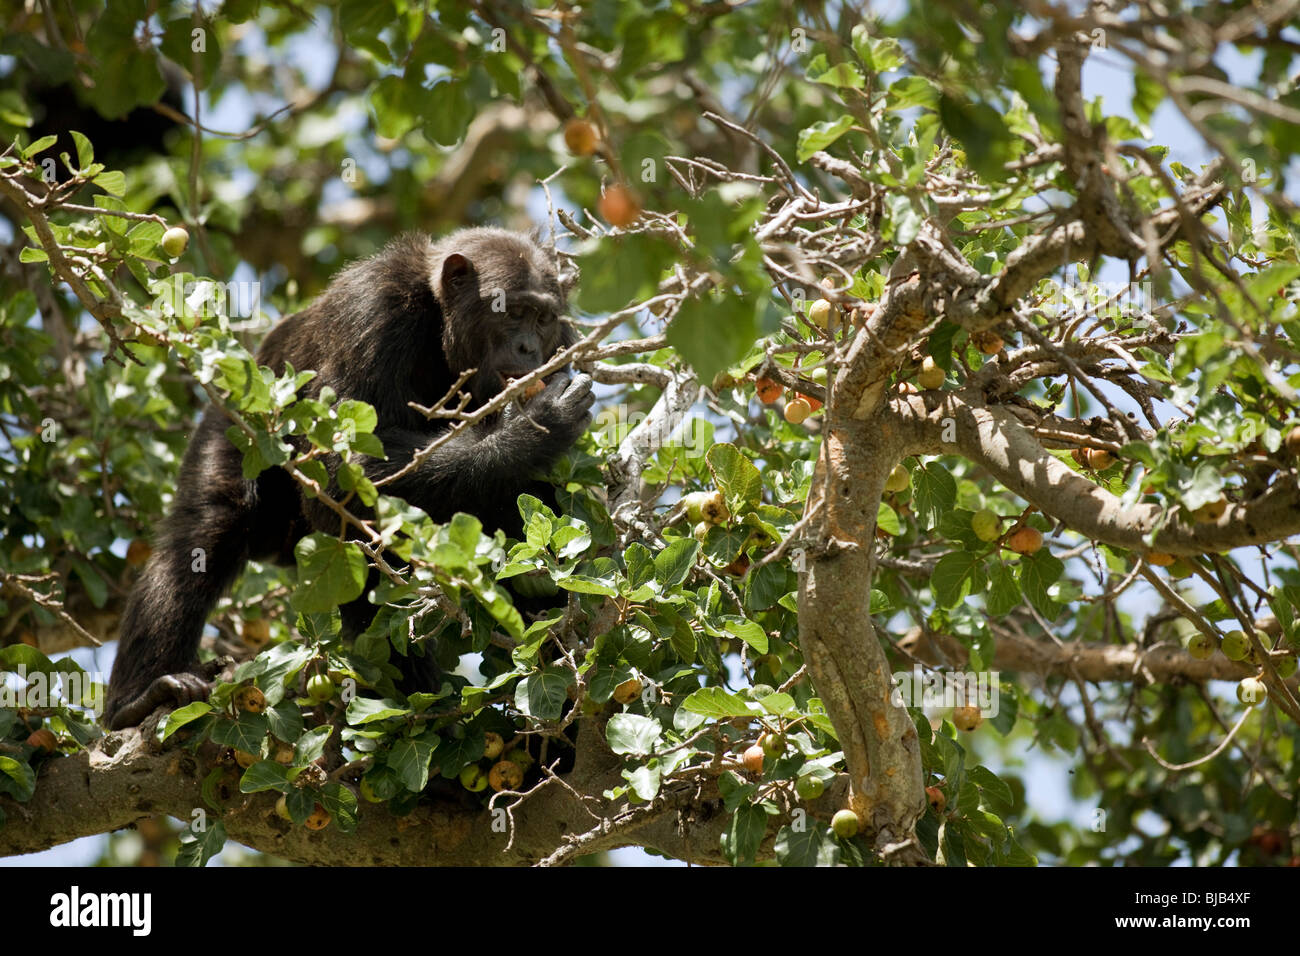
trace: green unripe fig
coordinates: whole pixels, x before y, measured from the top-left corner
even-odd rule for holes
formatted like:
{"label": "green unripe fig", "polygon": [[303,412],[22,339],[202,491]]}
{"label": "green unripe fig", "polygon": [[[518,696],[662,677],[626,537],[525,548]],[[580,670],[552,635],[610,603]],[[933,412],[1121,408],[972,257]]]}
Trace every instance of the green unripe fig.
{"label": "green unripe fig", "polygon": [[172,259],[181,255],[187,247],[189,239],[189,235],[186,227],[177,225],[170,228],[165,231],[160,241],[161,247]]}
{"label": "green unripe fig", "polygon": [[981,541],[988,542],[995,541],[1001,534],[1001,523],[999,517],[989,509],[981,509],[972,516],[971,523],[972,530]]}
{"label": "green unripe fig", "polygon": [[307,686],[307,696],[316,703],[322,703],[330,699],[334,695],[335,685],[326,674],[317,674],[308,679]]}
{"label": "green unripe fig", "polygon": [[885,483],[885,491],[892,493],[897,493],[906,490],[910,485],[910,473],[906,467],[900,463],[894,466]]}
{"label": "green unripe fig", "polygon": [[812,801],[821,797],[825,789],[825,784],[820,778],[810,775],[806,775],[799,778],[796,782],[796,791],[800,799],[806,801]]}
{"label": "green unripe fig", "polygon": [[1246,635],[1240,630],[1234,630],[1229,632],[1222,638],[1220,649],[1226,658],[1233,661],[1244,661],[1249,654],[1251,649]]}
{"label": "green unripe fig", "polygon": [[484,758],[495,760],[502,752],[504,748],[504,740],[500,735],[494,732],[486,732],[485,737]]}
{"label": "green unripe fig", "polygon": [[1248,706],[1252,706],[1264,700],[1267,695],[1267,689],[1262,680],[1254,677],[1248,677],[1239,682],[1237,690],[1237,696],[1240,702]]}
{"label": "green unripe fig", "polygon": [[1205,660],[1212,656],[1215,648],[1212,640],[1205,634],[1197,632],[1188,637],[1187,648],[1190,655],[1199,660]]}
{"label": "green unripe fig", "polygon": [[488,787],[488,775],[476,764],[471,764],[460,770],[459,779],[464,787],[471,792],[480,792]]}
{"label": "green unripe fig", "polygon": [[822,330],[838,326],[837,318],[834,313],[834,308],[831,302],[823,298],[819,298],[809,305],[807,312],[808,319],[811,324]]}
{"label": "green unripe fig", "polygon": [[917,380],[923,389],[931,390],[941,388],[946,379],[946,374],[931,356],[925,356]]}
{"label": "green unripe fig", "polygon": [[769,733],[763,735],[759,743],[765,755],[772,759],[776,759],[782,756],[785,752],[787,744],[787,740],[784,734],[776,733]]}
{"label": "green unripe fig", "polygon": [[729,512],[726,506],[724,497],[721,492],[716,490],[711,492],[705,491],[695,492],[685,495],[682,500],[685,505],[688,518],[693,525],[702,522],[713,524],[721,523],[729,517]]}
{"label": "green unripe fig", "polygon": [[860,822],[856,813],[848,808],[837,812],[833,817],[831,826],[836,835],[843,839],[850,839],[857,835],[860,827]]}

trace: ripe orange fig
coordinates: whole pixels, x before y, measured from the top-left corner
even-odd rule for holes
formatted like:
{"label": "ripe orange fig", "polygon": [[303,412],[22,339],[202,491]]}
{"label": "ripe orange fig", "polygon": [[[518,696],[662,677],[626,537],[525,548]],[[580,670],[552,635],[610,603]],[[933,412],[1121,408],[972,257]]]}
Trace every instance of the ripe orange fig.
{"label": "ripe orange fig", "polygon": [[756,379],[756,393],[761,402],[765,404],[771,404],[779,400],[783,394],[783,389],[781,385],[771,379],[764,377],[760,377]]}
{"label": "ripe orange fig", "polygon": [[971,342],[980,352],[986,355],[997,355],[1005,346],[1005,342],[997,333],[990,330],[985,330],[971,335]]}
{"label": "ripe orange fig", "polygon": [[236,691],[234,695],[234,702],[238,710],[258,714],[263,713],[266,708],[266,698],[262,691],[254,686],[245,686]]}
{"label": "ripe orange fig", "polygon": [[1039,551],[1042,547],[1043,539],[1041,531],[1026,524],[1013,533],[1006,541],[1006,546],[1011,550],[1021,554],[1031,555]]}
{"label": "ripe orange fig", "polygon": [[1111,466],[1116,460],[1115,456],[1108,451],[1103,449],[1091,448],[1087,450],[1087,457],[1088,465],[1092,470],[1101,471]]}
{"label": "ripe orange fig", "polygon": [[565,125],[563,135],[566,146],[571,153],[578,156],[588,156],[593,154],[598,146],[598,138],[595,128],[585,120],[576,117],[569,120]]}
{"label": "ripe orange fig", "polygon": [[524,389],[519,398],[520,404],[525,404],[545,390],[546,386],[545,381],[538,379]]}
{"label": "ripe orange fig", "polygon": [[1176,559],[1172,554],[1156,551],[1152,551],[1147,554],[1147,559],[1150,564],[1159,567],[1168,567],[1172,565]]}
{"label": "ripe orange fig", "polygon": [[926,793],[930,807],[937,814],[942,814],[946,806],[946,796],[941,788],[934,786],[927,786]]}
{"label": "ripe orange fig", "polygon": [[959,730],[969,732],[974,731],[983,723],[983,717],[978,707],[971,705],[965,705],[954,708],[952,718],[954,726]]}
{"label": "ripe orange fig", "polygon": [[149,544],[142,539],[134,539],[129,543],[125,559],[127,564],[134,567],[142,565],[147,561],[151,554],[151,548]]}
{"label": "ripe orange fig", "polygon": [[54,752],[58,747],[58,741],[56,736],[53,732],[46,728],[42,728],[31,733],[26,740],[27,744],[48,753]]}
{"label": "ripe orange fig", "polygon": [[747,771],[756,774],[761,774],[763,770],[764,759],[765,755],[761,746],[755,743],[743,752],[742,761]]}
{"label": "ripe orange fig", "polygon": [[269,621],[263,617],[255,619],[243,619],[240,624],[240,637],[243,643],[254,648],[259,648],[265,645],[270,639],[270,630]]}
{"label": "ripe orange fig", "polygon": [[617,703],[626,705],[631,703],[641,695],[643,688],[642,682],[637,677],[633,677],[615,687],[613,697]]}
{"label": "ripe orange fig", "polygon": [[620,184],[614,184],[607,188],[598,201],[598,210],[601,216],[612,225],[618,228],[630,226],[639,218],[641,211],[640,203],[630,189]]}
{"label": "ripe orange fig", "polygon": [[317,803],[313,811],[307,818],[304,825],[310,830],[317,831],[325,828],[329,823],[331,819],[330,814],[321,804]]}
{"label": "ripe orange fig", "polygon": [[519,765],[510,760],[501,760],[492,767],[488,776],[489,783],[494,791],[499,792],[506,790],[517,790],[523,781],[523,770]]}
{"label": "ripe orange fig", "polygon": [[807,403],[810,409],[810,412],[815,412],[823,407],[824,402],[814,397],[800,393],[797,397]]}
{"label": "ripe orange fig", "polygon": [[1081,467],[1088,467],[1088,455],[1089,449],[1082,447],[1077,447],[1071,450],[1071,456],[1075,463]]}
{"label": "ripe orange fig", "polygon": [[1228,503],[1225,497],[1220,496],[1217,500],[1206,503],[1193,511],[1193,517],[1199,523],[1213,523],[1218,521],[1226,511]]}
{"label": "ripe orange fig", "polygon": [[748,571],[751,565],[750,559],[746,554],[742,553],[737,558],[724,568],[724,572],[735,577],[743,577]]}
{"label": "ripe orange fig", "polygon": [[790,424],[802,424],[809,416],[813,410],[809,402],[800,395],[787,404],[784,409],[784,417]]}

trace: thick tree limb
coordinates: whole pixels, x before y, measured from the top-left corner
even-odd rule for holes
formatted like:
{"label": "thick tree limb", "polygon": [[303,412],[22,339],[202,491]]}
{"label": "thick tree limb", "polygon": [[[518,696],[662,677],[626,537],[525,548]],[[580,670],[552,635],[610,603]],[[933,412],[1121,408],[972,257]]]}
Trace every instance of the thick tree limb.
{"label": "thick tree limb", "polygon": [[[407,817],[393,817],[382,805],[360,802],[358,830],[346,835],[333,826],[317,833],[291,825],[274,814],[276,793],[240,794],[237,769],[230,767],[224,780],[225,812],[217,815],[202,799],[202,781],[218,762],[216,748],[207,745],[197,754],[153,741],[156,719],[149,719],[142,728],[111,733],[82,755],[47,760],[42,766],[35,795],[26,805],[0,796],[8,822],[0,831],[0,856],[32,853],[82,837],[119,829],[154,814],[166,814],[188,822],[197,808],[224,824],[231,840],[308,865],[515,865],[536,863],[553,852],[567,835],[590,831],[593,819],[576,794],[598,793],[621,782],[617,771],[608,768],[584,778],[576,771],[567,778],[573,789],[552,783],[531,796],[513,811],[515,829],[513,842],[485,808],[465,808],[455,803],[423,805]],[[608,839],[591,841],[585,852],[636,844],[700,864],[724,864],[719,839],[728,821],[715,786],[668,789],[666,810],[629,832],[614,831]],[[586,804],[598,813],[613,816],[619,807],[596,800]]]}
{"label": "thick tree limb", "polygon": [[1177,555],[1196,555],[1266,544],[1300,532],[1300,488],[1294,474],[1280,476],[1267,491],[1248,503],[1231,503],[1218,521],[1199,523],[1155,504],[1127,503],[1077,473],[1047,451],[1007,408],[983,405],[966,390],[931,394],[929,408],[919,395],[891,405],[908,437],[907,454],[960,454],[988,469],[1006,488],[1088,539],[1139,552],[1150,550],[1146,537],[1155,533],[1154,548]]}

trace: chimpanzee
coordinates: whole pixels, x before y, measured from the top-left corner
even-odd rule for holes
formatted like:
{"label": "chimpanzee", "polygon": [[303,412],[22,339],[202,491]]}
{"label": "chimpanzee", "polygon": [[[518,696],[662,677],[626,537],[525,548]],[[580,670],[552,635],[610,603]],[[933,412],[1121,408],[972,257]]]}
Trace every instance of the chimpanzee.
{"label": "chimpanzee", "polygon": [[[318,372],[302,393],[314,397],[328,385],[340,400],[357,399],[374,405],[386,459],[364,458],[366,475],[374,481],[399,471],[450,422],[426,418],[407,404],[433,405],[447,394],[462,373],[475,369],[465,386],[474,409],[498,394],[509,380],[533,370],[576,341],[572,328],[560,320],[565,298],[551,256],[527,236],[493,227],[460,230],[436,242],[424,234],[398,237],[376,255],[346,267],[311,306],[280,321],[258,349],[258,362],[281,373],[286,365]],[[231,423],[223,409],[208,409],[184,455],[173,507],[157,536],[154,551],[128,601],[103,719],[113,729],[136,725],[158,705],[205,699],[210,688],[197,666],[197,648],[207,615],[249,558],[292,562],[295,542],[314,529],[337,534],[340,518],[317,499],[307,498],[289,474],[277,466],[248,481],[242,474],[242,454],[224,434]],[[521,535],[517,495],[540,491],[539,479],[588,427],[593,399],[591,378],[564,371],[551,376],[538,396],[463,430],[407,475],[383,487],[384,492],[400,496],[441,522],[460,510],[477,516],[486,527]],[[363,598],[344,608],[345,625],[362,630],[377,610]],[[202,549],[205,571],[193,571],[195,549]],[[323,460],[332,475],[339,463],[338,455]]]}

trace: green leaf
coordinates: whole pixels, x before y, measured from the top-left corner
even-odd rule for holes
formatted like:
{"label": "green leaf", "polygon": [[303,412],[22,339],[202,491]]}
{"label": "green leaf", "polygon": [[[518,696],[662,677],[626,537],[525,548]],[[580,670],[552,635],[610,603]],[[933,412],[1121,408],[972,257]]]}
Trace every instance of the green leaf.
{"label": "green leaf", "polygon": [[624,551],[624,561],[627,568],[627,574],[629,589],[634,590],[655,578],[655,567],[653,556],[648,548],[639,542],[634,542]]}
{"label": "green leaf", "polygon": [[1032,556],[1026,556],[1022,558],[1020,573],[1020,583],[1025,596],[1042,615],[1050,621],[1060,613],[1060,606],[1048,596],[1048,590],[1061,576],[1064,570],[1064,564],[1044,549]]}
{"label": "green leaf", "polygon": [[[68,131],[75,144],[78,160],[78,167],[84,170],[94,162],[94,151],[90,140],[83,134],[75,130]],[[44,138],[53,141],[56,137],[50,136]]]}
{"label": "green leaf", "polygon": [[955,506],[956,496],[956,484],[950,472],[938,462],[928,462],[914,469],[912,473],[913,495],[913,504],[918,520],[923,527],[936,527],[941,521],[944,515]]}
{"label": "green leaf", "polygon": [[986,597],[986,603],[989,614],[995,618],[1004,616],[1020,604],[1023,598],[1019,584],[1010,568],[1001,562],[991,563],[989,570],[990,587]]}
{"label": "green leaf", "polygon": [[754,302],[739,296],[706,293],[689,298],[682,305],[666,331],[667,342],[690,364],[702,381],[709,382],[721,371],[744,357],[758,336],[758,315]]}
{"label": "green leaf", "polygon": [[354,542],[345,542],[320,532],[315,532],[297,542],[295,551],[299,572],[299,584],[292,597],[292,604],[296,610],[305,613],[326,611],[356,599],[364,590],[367,572],[366,558]]}
{"label": "green leaf", "polygon": [[19,802],[25,802],[30,799],[34,792],[36,783],[36,774],[29,764],[7,756],[0,756],[0,793],[10,794]]}
{"label": "green leaf", "polygon": [[681,584],[693,568],[699,548],[699,543],[691,538],[682,538],[671,542],[655,556],[654,561],[657,579],[664,588],[672,588]]}
{"label": "green leaf", "polygon": [[165,740],[182,727],[198,719],[212,711],[212,706],[205,701],[195,701],[170,713],[165,724],[161,739]]}
{"label": "green leaf", "polygon": [[209,732],[210,739],[215,743],[256,755],[261,753],[263,742],[269,730],[269,724],[265,715],[244,711],[237,720],[222,719],[214,722]]}
{"label": "green leaf", "polygon": [[930,580],[936,599],[941,607],[952,608],[960,604],[969,592],[970,576],[980,562],[976,556],[964,551],[956,551],[946,555],[936,564]]}
{"label": "green leaf", "polygon": [[720,687],[706,687],[692,693],[682,703],[681,707],[690,712],[717,719],[754,716],[757,711],[747,700]]}
{"label": "green leaf", "polygon": [[723,493],[729,510],[733,516],[738,517],[745,512],[758,507],[762,499],[762,484],[761,475],[756,465],[741,453],[735,445],[730,443],[718,443],[706,452],[706,462],[717,486]]}
{"label": "green leaf", "polygon": [[724,856],[735,866],[752,865],[766,831],[767,821],[767,814],[761,807],[747,804],[737,808],[721,838],[721,846]]}
{"label": "green leaf", "polygon": [[202,867],[224,847],[227,837],[224,824],[218,820],[213,822],[202,830],[195,832],[193,823],[179,834],[180,848],[177,854],[176,866]]}
{"label": "green leaf", "polygon": [[431,758],[438,742],[436,736],[431,742],[420,737],[408,737],[397,741],[390,750],[387,761],[389,768],[394,771],[407,789],[414,792],[421,792],[427,785]]}
{"label": "green leaf", "polygon": [[108,193],[117,196],[121,196],[125,193],[126,185],[126,179],[124,171],[106,171],[94,177],[93,182]]}
{"label": "green leaf", "polygon": [[243,774],[240,781],[240,790],[244,793],[250,793],[271,790],[287,793],[292,787],[290,780],[290,769],[270,760],[263,760],[251,765]]}
{"label": "green leaf", "polygon": [[325,746],[334,729],[332,725],[325,725],[313,729],[302,736],[296,741],[293,762],[294,767],[304,767],[312,763],[324,753]]}
{"label": "green leaf", "polygon": [[781,827],[776,837],[774,847],[778,863],[784,867],[836,866],[839,862],[841,853],[838,841],[831,838],[823,827],[815,825],[806,826],[803,832],[797,832],[788,826]]}
{"label": "green leaf", "polygon": [[724,623],[724,627],[727,632],[739,638],[752,648],[759,654],[767,654],[769,647],[769,641],[768,636],[761,626],[754,621],[735,617],[728,617]]}
{"label": "green leaf", "polygon": [[965,148],[969,165],[987,181],[997,181],[1004,175],[1004,164],[1015,158],[1015,140],[1008,128],[1002,114],[987,103],[963,100],[945,94],[940,97],[939,112],[943,125]]}
{"label": "green leaf", "polygon": [[346,718],[349,725],[360,726],[377,721],[412,714],[411,709],[389,698],[379,699],[355,697],[347,704]]}
{"label": "green leaf", "polygon": [[855,124],[852,115],[846,114],[836,120],[812,124],[800,132],[797,143],[797,157],[799,162],[806,162],[814,153],[824,149],[836,141]]}
{"label": "green leaf", "polygon": [[629,713],[622,713],[611,716],[606,726],[607,741],[612,751],[621,754],[647,755],[653,752],[656,744],[662,735],[662,727],[658,720],[640,715]]}
{"label": "green leaf", "polygon": [[[21,151],[24,158],[31,158],[44,151],[55,144],[58,139],[57,135],[49,134],[38,139]],[[74,136],[81,135],[74,133]]]}
{"label": "green leaf", "polygon": [[516,686],[515,706],[524,714],[544,720],[556,720],[561,717],[569,686],[573,683],[572,671],[557,667],[550,667],[525,678]]}
{"label": "green leaf", "polygon": [[338,783],[330,782],[322,788],[321,803],[330,814],[334,825],[344,833],[353,833],[357,825],[357,804],[356,795],[348,788]]}

